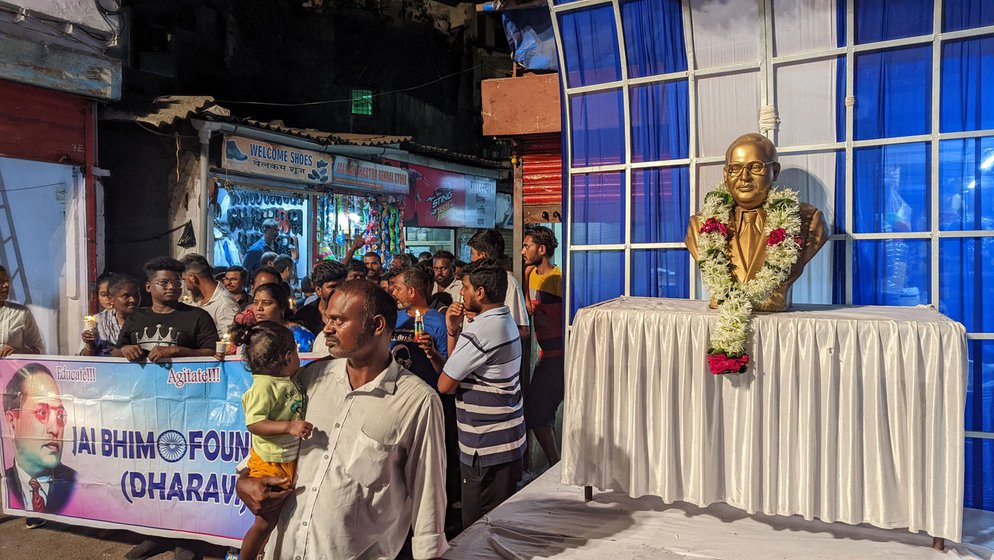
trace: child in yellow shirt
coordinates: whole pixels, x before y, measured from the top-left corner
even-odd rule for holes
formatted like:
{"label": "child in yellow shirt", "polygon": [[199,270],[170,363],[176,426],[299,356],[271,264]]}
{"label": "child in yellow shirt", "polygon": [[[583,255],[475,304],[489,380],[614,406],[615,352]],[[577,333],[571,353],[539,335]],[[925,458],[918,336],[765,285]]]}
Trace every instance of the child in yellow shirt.
{"label": "child in yellow shirt", "polygon": [[[235,325],[232,338],[235,344],[244,347],[243,354],[246,365],[253,375],[253,382],[242,398],[247,429],[253,436],[248,462],[249,477],[258,478],[275,476],[288,479],[285,488],[290,488],[294,482],[301,438],[309,437],[313,429],[312,424],[303,420],[305,409],[305,396],[293,377],[301,367],[295,339],[290,330],[274,322],[263,322],[252,326]],[[243,539],[241,558],[255,559],[275,526],[280,512],[276,510],[257,515],[253,524]]]}

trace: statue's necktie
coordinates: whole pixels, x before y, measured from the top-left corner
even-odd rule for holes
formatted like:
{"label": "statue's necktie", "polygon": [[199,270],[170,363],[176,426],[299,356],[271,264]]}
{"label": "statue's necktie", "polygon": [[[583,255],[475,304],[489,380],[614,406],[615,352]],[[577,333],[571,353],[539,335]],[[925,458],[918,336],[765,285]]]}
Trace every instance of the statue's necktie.
{"label": "statue's necktie", "polygon": [[41,484],[33,477],[29,482],[29,486],[31,490],[32,509],[36,512],[45,512],[45,501],[40,492]]}
{"label": "statue's necktie", "polygon": [[739,236],[740,240],[740,248],[748,264],[755,255],[762,237],[762,232],[759,226],[758,217],[758,210],[742,211],[742,222],[740,226]]}

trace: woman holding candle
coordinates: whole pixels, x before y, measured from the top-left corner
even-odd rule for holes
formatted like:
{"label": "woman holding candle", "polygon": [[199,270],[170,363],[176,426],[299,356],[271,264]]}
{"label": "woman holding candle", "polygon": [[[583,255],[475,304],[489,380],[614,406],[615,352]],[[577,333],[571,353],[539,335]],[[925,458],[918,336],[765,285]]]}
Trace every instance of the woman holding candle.
{"label": "woman holding candle", "polygon": [[107,290],[111,305],[110,309],[104,310],[95,316],[88,316],[86,327],[81,336],[84,346],[79,354],[85,356],[110,356],[119,338],[121,328],[124,324],[126,319],[137,309],[140,303],[140,294],[137,280],[127,275],[114,275],[108,280]]}
{"label": "woman holding candle", "polygon": [[255,322],[272,321],[290,329],[297,343],[299,352],[311,352],[315,335],[305,327],[288,319],[291,314],[290,305],[291,298],[289,293],[281,284],[273,283],[268,283],[255,287],[251,309]]}
{"label": "woman holding candle", "polygon": [[0,265],[0,359],[14,353],[25,354],[44,354],[45,348],[37,324],[30,310],[27,306],[8,301],[11,284],[11,278],[6,268]]}

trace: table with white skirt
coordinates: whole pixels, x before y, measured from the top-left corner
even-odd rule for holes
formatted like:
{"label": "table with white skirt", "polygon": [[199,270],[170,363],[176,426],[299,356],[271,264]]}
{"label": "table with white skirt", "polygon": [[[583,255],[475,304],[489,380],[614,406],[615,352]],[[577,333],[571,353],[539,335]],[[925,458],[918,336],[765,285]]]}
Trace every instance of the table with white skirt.
{"label": "table with white skirt", "polygon": [[967,365],[965,328],[930,308],[796,306],[784,313],[754,314],[747,349],[752,361],[744,374],[712,375],[706,361],[710,330],[717,324],[717,314],[705,301],[625,297],[582,309],[574,319],[567,350],[562,467],[562,482],[640,496],[657,496],[667,503],[682,501],[701,506],[722,502],[752,514],[800,515],[807,519],[923,531],[938,539],[961,540],[964,472],[964,411]]}

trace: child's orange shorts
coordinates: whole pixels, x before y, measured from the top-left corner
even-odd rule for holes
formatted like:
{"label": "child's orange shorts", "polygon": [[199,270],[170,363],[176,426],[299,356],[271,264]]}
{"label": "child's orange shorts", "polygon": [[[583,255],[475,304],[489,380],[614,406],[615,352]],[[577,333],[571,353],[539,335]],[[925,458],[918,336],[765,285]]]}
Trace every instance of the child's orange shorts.
{"label": "child's orange shorts", "polygon": [[252,478],[258,478],[274,476],[287,478],[289,482],[282,487],[286,488],[290,488],[295,480],[295,476],[297,463],[294,461],[284,463],[270,462],[264,461],[254,450],[250,448],[248,461],[249,475]]}

